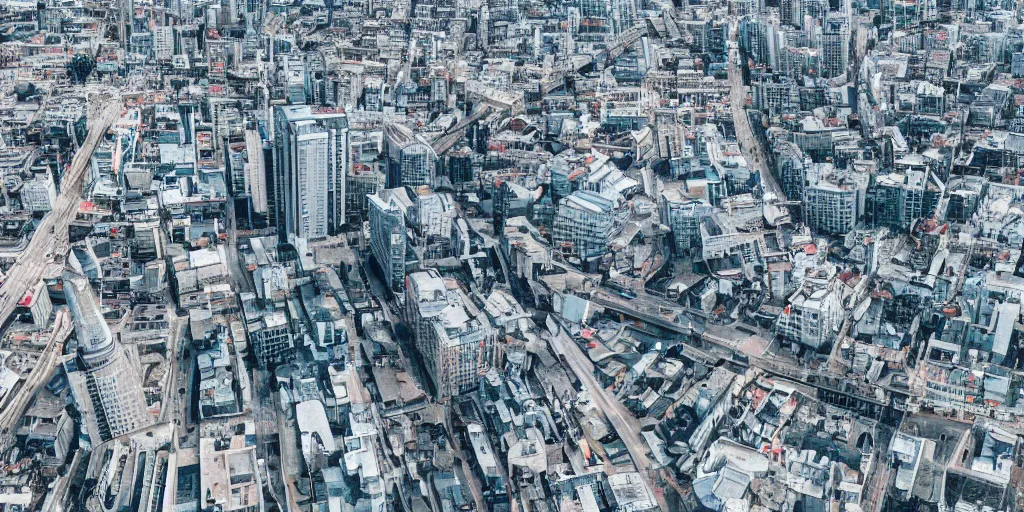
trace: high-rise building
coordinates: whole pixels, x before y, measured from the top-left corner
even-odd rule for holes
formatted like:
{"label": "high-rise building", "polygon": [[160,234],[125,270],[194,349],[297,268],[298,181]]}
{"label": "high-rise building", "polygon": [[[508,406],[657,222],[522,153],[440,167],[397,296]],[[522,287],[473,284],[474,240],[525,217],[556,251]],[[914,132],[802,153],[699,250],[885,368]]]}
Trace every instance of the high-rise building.
{"label": "high-rise building", "polygon": [[402,186],[434,185],[438,157],[429,143],[406,126],[397,124],[387,124],[385,128],[385,156],[387,164],[387,188],[396,188]]}
{"label": "high-rise building", "polygon": [[393,198],[383,199],[378,195],[369,195],[369,219],[371,252],[382,272],[387,283],[394,292],[403,289],[406,269],[405,264],[405,257],[407,244],[404,211]]}
{"label": "high-rise building", "polygon": [[74,354],[63,363],[75,402],[81,415],[83,428],[91,443],[100,443],[151,425],[155,420],[148,412],[138,369],[121,344],[115,341],[101,312],[99,302],[87,279],[83,276],[68,272],[63,279],[63,286],[75,329],[77,344]]}
{"label": "high-rise building", "polygon": [[436,269],[426,269],[411,273],[406,281],[405,292],[404,316],[403,320],[411,332],[414,343],[419,347],[432,333],[430,323],[437,318],[449,303],[448,291],[444,280]]}
{"label": "high-rise building", "polygon": [[272,311],[263,314],[257,327],[251,330],[250,336],[258,364],[263,369],[289,361],[294,351],[294,345],[289,324],[284,311]]}
{"label": "high-rise building", "polygon": [[346,213],[349,222],[360,226],[363,221],[368,219],[369,203],[368,196],[375,195],[384,189],[385,179],[383,174],[377,169],[364,164],[356,163],[347,178],[346,189]]}
{"label": "high-rise building", "polygon": [[838,183],[826,180],[822,180],[805,188],[803,200],[803,213],[806,224],[817,233],[837,235],[847,233],[855,228],[858,217],[858,191],[848,183]]}
{"label": "high-rise building", "polygon": [[244,174],[245,192],[249,195],[253,211],[260,214],[266,214],[268,210],[268,200],[267,196],[264,151],[264,143],[258,131],[254,130],[245,130],[245,141],[247,163],[244,167]]}
{"label": "high-rise building", "polygon": [[918,218],[929,217],[934,213],[942,192],[935,176],[928,172],[911,171],[904,173],[893,173],[877,176],[867,192],[866,201],[866,220],[870,226],[885,226],[902,231],[909,229]]}
{"label": "high-rise building", "polygon": [[846,72],[849,64],[850,43],[851,37],[850,29],[851,23],[847,13],[830,13],[825,19],[821,28],[820,42],[821,58],[821,77],[830,78],[839,76]]}
{"label": "high-rise building", "polygon": [[476,388],[480,377],[490,366],[494,353],[494,330],[486,316],[480,313],[455,284],[449,285],[435,269],[410,273],[406,287],[405,306],[406,321],[413,333],[414,340],[434,385],[437,397],[443,399],[461,394]]}
{"label": "high-rise building", "polygon": [[553,242],[556,249],[568,255],[575,256],[584,261],[599,258],[605,254],[615,225],[614,208],[612,201],[594,192],[581,190],[573,193],[560,201],[555,217],[553,229]]}
{"label": "high-rise building", "polygon": [[663,190],[659,204],[661,219],[671,229],[674,250],[677,255],[692,254],[699,254],[702,246],[700,227],[701,223],[713,214],[713,207],[705,202],[688,197],[680,188],[670,188]]}
{"label": "high-rise building", "polygon": [[323,238],[338,233],[345,222],[345,185],[350,166],[348,119],[344,113],[333,109],[314,110],[308,105],[278,106],[275,115],[275,161],[277,223],[279,235],[283,237],[290,235],[311,239]]}

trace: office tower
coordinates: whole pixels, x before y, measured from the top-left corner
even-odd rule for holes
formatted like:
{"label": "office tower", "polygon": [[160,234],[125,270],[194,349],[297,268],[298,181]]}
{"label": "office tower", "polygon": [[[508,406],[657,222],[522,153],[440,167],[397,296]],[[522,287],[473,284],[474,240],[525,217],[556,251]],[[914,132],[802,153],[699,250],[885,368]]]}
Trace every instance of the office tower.
{"label": "office tower", "polygon": [[154,52],[155,58],[159,61],[170,61],[175,54],[175,30],[174,26],[161,26],[155,28],[153,32],[154,44]]}
{"label": "office tower", "polygon": [[480,313],[455,284],[450,288],[435,269],[410,273],[407,284],[405,302],[406,322],[413,331],[414,340],[434,385],[437,398],[444,399],[464,393],[477,387],[480,375],[489,368],[493,355],[494,330],[486,316]]}
{"label": "office tower", "polygon": [[801,7],[801,0],[779,0],[779,14],[780,22],[785,25],[794,25],[799,26],[802,21],[802,16],[800,15]]}
{"label": "office tower", "polygon": [[446,175],[450,179],[451,183],[457,186],[464,183],[468,183],[473,181],[474,177],[472,161],[472,151],[466,147],[462,147],[448,152],[447,157],[448,162]]}
{"label": "office tower", "polygon": [[614,34],[618,35],[630,29],[642,19],[639,14],[640,9],[637,0],[611,0],[612,28]]}
{"label": "office tower", "polygon": [[132,362],[124,348],[114,340],[101,312],[98,300],[87,279],[83,276],[68,272],[63,278],[63,287],[72,318],[77,340],[76,352],[64,364],[72,394],[81,415],[83,428],[90,441],[95,444],[112,439],[151,425],[155,420],[148,412],[137,367]]}
{"label": "office tower", "polygon": [[448,304],[448,292],[444,280],[436,269],[426,269],[409,274],[405,287],[404,321],[411,332],[414,343],[419,347],[432,333],[430,323],[437,318]]}
{"label": "office tower", "polygon": [[260,214],[266,214],[268,210],[268,202],[266,186],[264,150],[264,143],[258,131],[254,130],[245,130],[246,163],[244,168],[245,178],[245,189],[250,198],[253,211]]}
{"label": "office tower", "polygon": [[886,226],[899,231],[908,230],[918,218],[931,216],[934,212],[942,193],[936,179],[927,172],[909,171],[905,173],[893,173],[876,177],[874,182],[868,190],[866,200],[866,220],[870,226]]}
{"label": "office tower", "polygon": [[753,59],[755,63],[776,69],[777,53],[778,29],[777,21],[773,18],[751,17],[745,17],[740,20],[739,29],[739,44],[749,58]]}
{"label": "office tower", "polygon": [[821,29],[820,43],[821,59],[821,75],[826,78],[833,78],[841,75],[846,72],[849,64],[849,45],[851,37],[850,30],[850,21],[848,15],[844,13],[830,13],[826,18]]}
{"label": "office tower", "polygon": [[805,188],[803,200],[803,213],[805,222],[815,233],[838,235],[847,233],[855,228],[858,216],[858,206],[857,190],[851,184],[822,180],[815,184]]}
{"label": "office tower", "polygon": [[350,166],[348,120],[344,113],[331,109],[313,110],[309,105],[278,106],[275,112],[275,161],[277,224],[279,234],[282,238],[292,235],[309,239],[317,239],[338,233],[345,222],[345,185]]}
{"label": "office tower", "polygon": [[387,167],[386,188],[397,188],[401,186],[433,185],[435,180],[436,168],[438,157],[429,143],[406,126],[397,124],[387,124],[385,128],[385,155]]}
{"label": "office tower", "polygon": [[609,199],[590,191],[576,191],[559,202],[553,226],[553,241],[556,249],[567,255],[576,257],[584,261],[592,260],[603,256],[607,250],[608,242],[614,229],[613,204]]}
{"label": "office tower", "polygon": [[578,42],[589,43],[605,42],[613,36],[609,22],[610,12],[610,0],[576,0],[573,5],[578,9],[579,19],[575,26],[574,40]]}
{"label": "office tower", "polygon": [[700,227],[704,220],[710,218],[713,212],[713,207],[706,203],[689,197],[679,188],[668,188],[662,192],[659,204],[661,219],[671,230],[673,245],[676,255],[699,254],[702,248],[702,241]]}
{"label": "office tower", "polygon": [[250,336],[259,367],[266,369],[291,360],[294,349],[294,344],[289,324],[283,311],[265,312],[260,319],[257,327],[251,329]]}
{"label": "office tower", "polygon": [[346,212],[349,223],[357,225],[368,219],[369,207],[368,196],[376,195],[384,189],[385,177],[378,169],[362,164],[356,163],[347,178],[346,189]]}
{"label": "office tower", "polygon": [[386,282],[394,292],[402,289],[405,276],[406,231],[403,211],[392,196],[386,200],[377,195],[370,195],[369,200],[369,218],[371,251],[384,276]]}

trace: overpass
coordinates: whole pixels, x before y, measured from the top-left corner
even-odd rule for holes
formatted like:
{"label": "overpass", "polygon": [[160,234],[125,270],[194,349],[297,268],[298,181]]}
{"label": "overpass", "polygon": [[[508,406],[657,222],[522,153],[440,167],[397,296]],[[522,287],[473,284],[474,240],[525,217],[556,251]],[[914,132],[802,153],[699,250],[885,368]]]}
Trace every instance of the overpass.
{"label": "overpass", "polygon": [[547,78],[542,81],[541,86],[542,93],[547,94],[564,85],[566,76],[577,73],[585,67],[596,62],[611,63],[629,47],[641,38],[647,35],[646,19],[616,36],[606,48],[595,55],[573,55],[550,72]]}
{"label": "overpass", "polygon": [[478,121],[491,112],[492,108],[490,105],[485,104],[477,107],[469,116],[467,116],[444,134],[431,142],[432,149],[434,150],[435,154],[440,155],[449,150],[463,138],[465,130],[474,122]]}
{"label": "overpass", "polygon": [[22,415],[31,403],[33,397],[46,385],[59,358],[63,351],[64,343],[73,331],[70,315],[67,308],[62,308],[57,311],[53,327],[46,345],[38,360],[37,364],[13,396],[8,400],[0,414],[0,439],[0,448],[5,450],[9,447],[9,443],[14,441],[17,424],[21,421]]}
{"label": "overpass", "polygon": [[[894,398],[898,397],[904,400],[910,396],[910,389],[901,389],[887,385],[855,383],[841,375],[824,370],[809,369],[789,364],[778,358],[745,354],[748,361],[740,361],[730,356],[719,357],[735,364],[757,368],[768,374],[805,384],[817,389],[817,398],[827,403],[847,409],[861,411],[876,418],[893,420],[893,409],[899,409]],[[633,305],[635,301],[625,304],[593,295],[591,302],[638,320],[646,324],[689,338],[699,337],[700,341],[732,354],[739,350],[735,341],[723,338],[702,329],[698,332],[692,325],[683,325],[653,314],[638,310]],[[880,400],[877,396],[876,390],[884,391],[885,398]],[[690,350],[690,346],[686,344],[684,353]],[[706,358],[709,354],[701,352]]]}

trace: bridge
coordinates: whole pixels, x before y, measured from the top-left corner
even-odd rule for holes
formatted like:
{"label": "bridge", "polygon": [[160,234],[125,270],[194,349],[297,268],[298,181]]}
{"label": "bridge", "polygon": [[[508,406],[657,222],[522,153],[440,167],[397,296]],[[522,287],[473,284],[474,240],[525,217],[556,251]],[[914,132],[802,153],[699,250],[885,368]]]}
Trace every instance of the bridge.
{"label": "bridge", "polygon": [[485,104],[476,108],[470,115],[465,117],[445,134],[432,141],[431,145],[436,155],[440,155],[449,150],[463,138],[465,130],[474,122],[478,121],[490,113],[493,107]]}
{"label": "bridge", "polygon": [[36,366],[17,390],[14,396],[9,399],[0,412],[0,431],[1,435],[0,447],[6,450],[14,439],[18,422],[22,420],[22,415],[38,392],[46,385],[59,358],[63,351],[64,343],[73,331],[70,315],[66,308],[61,308],[57,312],[47,344],[40,356]]}
{"label": "bridge", "polygon": [[541,82],[542,93],[547,94],[564,85],[566,76],[577,73],[585,67],[596,62],[610,63],[620,56],[625,50],[641,38],[647,35],[646,19],[616,36],[609,45],[595,56],[589,55],[575,55],[564,61],[549,73],[548,77]]}
{"label": "bridge", "polygon": [[[817,390],[817,398],[825,402],[845,409],[861,411],[868,415],[888,421],[893,421],[899,408],[897,402],[906,400],[910,395],[909,389],[901,389],[887,385],[854,383],[840,375],[824,370],[809,369],[788,364],[778,358],[746,354],[747,361],[739,361],[731,357],[719,357],[740,365],[757,368],[768,374],[808,385]],[[723,350],[730,354],[739,351],[736,341],[723,338],[704,330],[700,332],[691,325],[683,325],[655,314],[642,311],[635,307],[635,299],[626,304],[594,295],[591,301],[608,309],[638,320],[649,326],[653,326],[691,339],[698,338],[701,342]],[[885,392],[885,398],[880,400],[875,392],[880,389]],[[697,350],[704,359],[714,356],[704,351]],[[691,345],[685,345],[684,353],[691,352]]]}

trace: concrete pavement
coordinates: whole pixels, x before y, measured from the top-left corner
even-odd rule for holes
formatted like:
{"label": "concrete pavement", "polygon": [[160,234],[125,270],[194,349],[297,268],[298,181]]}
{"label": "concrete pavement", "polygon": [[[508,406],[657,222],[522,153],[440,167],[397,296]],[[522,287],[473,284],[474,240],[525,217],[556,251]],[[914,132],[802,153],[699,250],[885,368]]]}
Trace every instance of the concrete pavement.
{"label": "concrete pavement", "polygon": [[40,222],[28,245],[16,262],[7,273],[7,278],[0,286],[0,318],[6,320],[29,288],[39,282],[47,265],[53,261],[57,249],[67,249],[66,241],[69,222],[74,220],[82,198],[83,180],[92,155],[107,130],[121,114],[121,100],[115,97],[100,97],[97,103],[90,105],[88,119],[88,134],[85,141],[73,159],[70,166],[61,177],[61,191],[50,212]]}
{"label": "concrete pavement", "polygon": [[640,436],[640,426],[636,418],[630,413],[602,387],[597,382],[593,375],[593,364],[577,345],[567,335],[561,328],[559,333],[550,335],[551,345],[556,354],[564,356],[566,362],[583,384],[598,407],[604,413],[626,447],[639,473],[654,494],[662,511],[669,511],[668,507],[662,491],[662,487],[655,485],[651,477],[652,465]]}
{"label": "concrete pavement", "polygon": [[[743,82],[742,71],[738,65],[741,54],[737,48],[731,48],[729,52],[728,74],[730,85],[730,105],[733,115],[737,141],[749,167],[758,171],[764,193],[772,193],[780,201],[785,202],[786,198],[767,165],[766,153],[759,140],[754,135],[745,109],[747,97]],[[735,43],[738,29],[734,20],[730,28],[730,40]]]}

